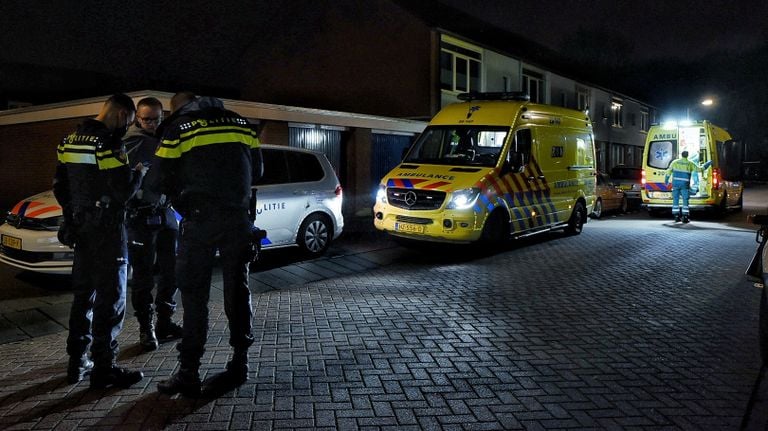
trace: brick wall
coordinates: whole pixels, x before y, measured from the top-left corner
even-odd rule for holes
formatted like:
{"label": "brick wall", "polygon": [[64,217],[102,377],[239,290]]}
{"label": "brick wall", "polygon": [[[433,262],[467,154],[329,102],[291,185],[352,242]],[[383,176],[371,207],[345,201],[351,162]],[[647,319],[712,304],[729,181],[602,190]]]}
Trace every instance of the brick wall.
{"label": "brick wall", "polygon": [[31,195],[47,190],[51,188],[57,159],[56,154],[56,147],[63,137],[72,132],[82,119],[73,119],[59,120],[4,126],[0,126],[0,210],[8,209],[20,200]]}

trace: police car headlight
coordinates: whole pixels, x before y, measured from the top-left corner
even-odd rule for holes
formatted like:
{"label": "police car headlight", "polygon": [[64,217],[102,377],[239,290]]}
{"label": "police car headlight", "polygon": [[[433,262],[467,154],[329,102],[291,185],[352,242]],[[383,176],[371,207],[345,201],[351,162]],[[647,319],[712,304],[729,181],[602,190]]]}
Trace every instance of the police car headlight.
{"label": "police car headlight", "polygon": [[376,201],[380,202],[381,203],[386,204],[387,202],[386,186],[384,185],[379,185],[379,187],[376,196]]}
{"label": "police car headlight", "polygon": [[469,188],[455,191],[452,193],[451,198],[446,208],[449,209],[464,209],[472,207],[478,199],[480,192],[480,188]]}

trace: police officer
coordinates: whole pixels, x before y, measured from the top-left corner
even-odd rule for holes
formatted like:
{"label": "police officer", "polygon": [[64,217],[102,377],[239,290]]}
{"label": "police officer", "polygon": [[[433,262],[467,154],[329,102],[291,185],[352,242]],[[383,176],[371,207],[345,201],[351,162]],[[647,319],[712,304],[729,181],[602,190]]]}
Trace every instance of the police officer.
{"label": "police officer", "polygon": [[[671,176],[672,193],[673,201],[672,208],[672,212],[675,218],[675,222],[680,222],[682,217],[682,223],[689,223],[689,202],[691,177],[694,172],[700,172],[711,165],[713,161],[709,161],[701,167],[688,159],[689,154],[688,151],[683,151],[680,158],[673,160],[666,172],[665,179],[665,183],[669,186]],[[679,204],[682,196],[682,209]]]}
{"label": "police officer", "polygon": [[[121,139],[134,118],[136,109],[131,98],[124,94],[115,94],[106,101],[95,119],[86,120],[58,146],[58,161],[53,186],[55,197],[62,207],[65,221],[59,233],[61,242],[74,247],[72,282],[74,297],[70,313],[67,352],[69,356],[67,378],[70,383],[80,382],[90,372],[90,387],[103,388],[109,386],[128,387],[144,378],[142,372],[118,367],[115,363],[118,351],[117,337],[122,328],[125,313],[127,266],[127,247],[124,220],[126,203],[139,187],[145,168],[139,163],[131,170]],[[89,360],[87,354],[89,347],[93,361]]]}
{"label": "police officer", "polygon": [[[133,276],[130,284],[132,305],[140,327],[140,345],[147,352],[158,348],[158,339],[170,339],[182,337],[181,327],[172,321],[172,316],[176,308],[175,259],[178,224],[169,200],[163,195],[157,195],[143,187],[128,203],[128,217],[127,221],[129,260],[133,270]],[[163,110],[161,102],[152,96],[140,100],[137,104],[136,122],[131,126],[123,140],[130,161],[139,161],[145,166],[149,166],[159,145],[159,139],[155,137],[155,131],[162,120]],[[159,270],[156,296],[153,300],[152,291],[155,284],[154,275],[155,259]],[[157,315],[157,327],[154,323],[155,311]]]}
{"label": "police officer", "polygon": [[207,338],[208,324],[208,304],[215,253],[219,251],[223,277],[224,305],[229,324],[230,343],[234,352],[223,373],[224,381],[237,385],[248,379],[248,348],[253,343],[251,298],[248,282],[251,228],[248,213],[251,186],[262,174],[260,144],[255,131],[243,117],[224,108],[220,100],[207,97],[195,97],[193,93],[184,92],[175,94],[171,101],[172,116],[166,122],[156,160],[158,178],[152,177],[150,187],[170,195],[175,207],[182,215],[177,264],[177,278],[184,310],[182,342],[177,346],[181,369],[167,380],[157,384],[160,393],[198,396],[201,391],[199,368]]}

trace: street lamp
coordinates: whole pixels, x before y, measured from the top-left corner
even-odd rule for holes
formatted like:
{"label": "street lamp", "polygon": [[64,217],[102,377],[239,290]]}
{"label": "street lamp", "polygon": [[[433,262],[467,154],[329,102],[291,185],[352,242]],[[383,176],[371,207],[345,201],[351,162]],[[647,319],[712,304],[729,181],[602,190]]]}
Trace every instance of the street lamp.
{"label": "street lamp", "polygon": [[[712,98],[708,98],[701,100],[699,103],[700,105],[710,107],[708,106],[713,106],[715,102]],[[686,107],[686,120],[690,121],[690,113],[691,109],[690,105]]]}

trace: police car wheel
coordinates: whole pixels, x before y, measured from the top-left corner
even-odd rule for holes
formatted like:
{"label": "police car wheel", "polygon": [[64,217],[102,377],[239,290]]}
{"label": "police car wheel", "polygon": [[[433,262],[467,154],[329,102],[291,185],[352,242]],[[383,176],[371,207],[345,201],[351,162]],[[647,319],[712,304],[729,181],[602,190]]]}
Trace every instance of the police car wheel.
{"label": "police car wheel", "polygon": [[586,217],[586,210],[583,203],[581,201],[577,201],[575,205],[567,226],[565,230],[567,234],[572,235],[577,235],[582,232]]}
{"label": "police car wheel", "polygon": [[594,218],[599,219],[602,215],[602,200],[598,198],[595,203],[591,216]]}
{"label": "police car wheel", "polygon": [[318,214],[312,214],[304,220],[300,228],[298,242],[301,249],[306,253],[310,255],[319,255],[325,252],[330,245],[332,228],[326,216]]}

